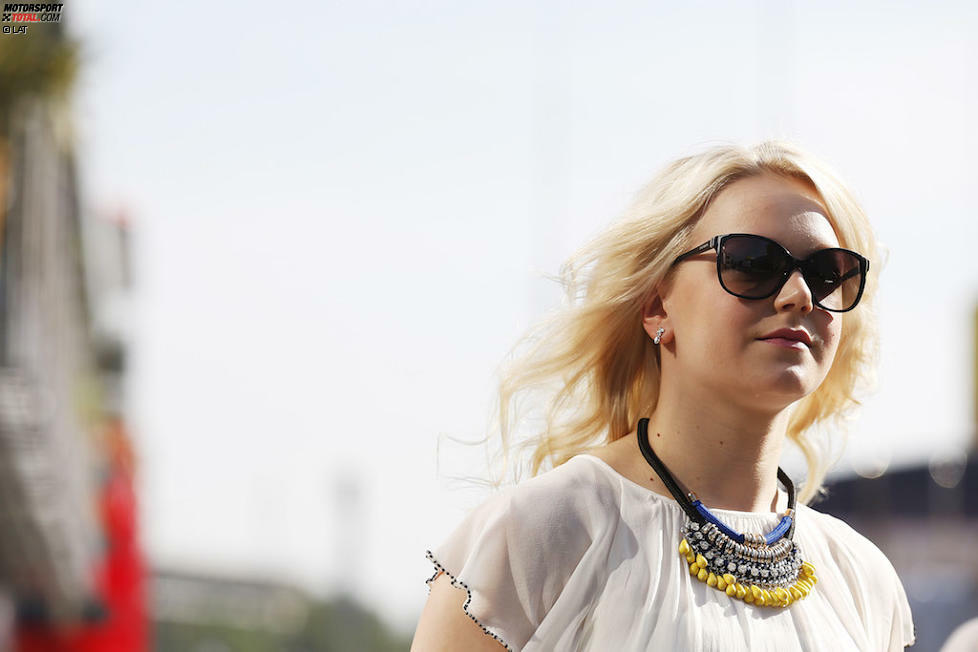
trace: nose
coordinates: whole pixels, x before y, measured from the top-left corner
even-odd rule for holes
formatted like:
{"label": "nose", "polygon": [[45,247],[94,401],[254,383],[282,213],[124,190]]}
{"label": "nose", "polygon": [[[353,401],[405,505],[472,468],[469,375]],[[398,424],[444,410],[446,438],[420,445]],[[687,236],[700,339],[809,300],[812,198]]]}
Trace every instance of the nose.
{"label": "nose", "polygon": [[811,312],[814,307],[811,291],[800,270],[795,268],[775,297],[775,306],[777,310],[799,309],[803,312]]}

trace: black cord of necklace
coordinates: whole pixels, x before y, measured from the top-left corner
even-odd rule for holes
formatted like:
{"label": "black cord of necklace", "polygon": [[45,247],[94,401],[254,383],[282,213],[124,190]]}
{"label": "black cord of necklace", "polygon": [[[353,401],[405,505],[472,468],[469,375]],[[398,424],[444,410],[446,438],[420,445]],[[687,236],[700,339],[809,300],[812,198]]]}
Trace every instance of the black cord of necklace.
{"label": "black cord of necklace", "polygon": [[[701,524],[705,523],[706,519],[699,513],[679,487],[675,480],[652,449],[648,439],[648,418],[639,419],[637,436],[639,447],[644,457],[663,482],[682,508],[692,521]],[[779,467],[777,472],[779,480],[786,488],[788,495],[788,509],[792,510],[791,527],[786,535],[790,540],[793,536],[796,519],[794,511],[795,505],[795,487],[789,476]]]}

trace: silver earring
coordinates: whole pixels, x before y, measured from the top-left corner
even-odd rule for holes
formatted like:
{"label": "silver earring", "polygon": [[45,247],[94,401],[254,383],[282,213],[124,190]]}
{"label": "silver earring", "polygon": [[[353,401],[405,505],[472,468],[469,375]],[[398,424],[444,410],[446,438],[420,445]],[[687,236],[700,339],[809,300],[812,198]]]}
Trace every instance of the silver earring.
{"label": "silver earring", "polygon": [[660,343],[661,337],[662,335],[665,331],[665,329],[660,327],[661,328],[658,328],[657,332],[653,340],[654,344],[659,345]]}

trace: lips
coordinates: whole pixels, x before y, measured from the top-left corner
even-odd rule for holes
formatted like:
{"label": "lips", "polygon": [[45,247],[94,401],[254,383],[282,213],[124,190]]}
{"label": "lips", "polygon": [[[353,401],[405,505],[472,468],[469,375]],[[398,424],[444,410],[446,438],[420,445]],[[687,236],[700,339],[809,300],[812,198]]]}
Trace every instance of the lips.
{"label": "lips", "polygon": [[791,329],[783,328],[772,332],[758,339],[765,340],[770,340],[774,339],[781,340],[788,340],[802,343],[809,347],[811,346],[811,338],[806,331],[799,329]]}

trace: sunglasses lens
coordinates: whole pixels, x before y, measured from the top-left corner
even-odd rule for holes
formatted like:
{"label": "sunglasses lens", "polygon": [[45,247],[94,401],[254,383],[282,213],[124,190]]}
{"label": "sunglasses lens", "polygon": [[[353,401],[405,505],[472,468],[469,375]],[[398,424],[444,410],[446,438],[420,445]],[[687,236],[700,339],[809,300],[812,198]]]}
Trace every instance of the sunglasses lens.
{"label": "sunglasses lens", "polygon": [[753,299],[763,298],[771,294],[780,281],[789,262],[784,251],[773,242],[764,238],[749,236],[732,236],[724,239],[719,256],[721,280],[727,291],[744,298]]}
{"label": "sunglasses lens", "polygon": [[862,268],[859,259],[847,252],[838,250],[826,250],[815,254],[808,262],[806,273],[806,279],[812,291],[814,300],[827,309],[839,311],[850,309],[858,300],[862,283]]}
{"label": "sunglasses lens", "polygon": [[[725,289],[735,295],[748,299],[766,298],[774,292],[782,281],[791,261],[786,251],[773,241],[758,236],[739,235],[726,238],[723,242],[719,256],[720,278]],[[816,253],[806,261],[803,272],[814,301],[823,308],[836,311],[844,311],[852,308],[858,300],[862,283],[862,266],[859,258],[844,250],[828,249]]]}

